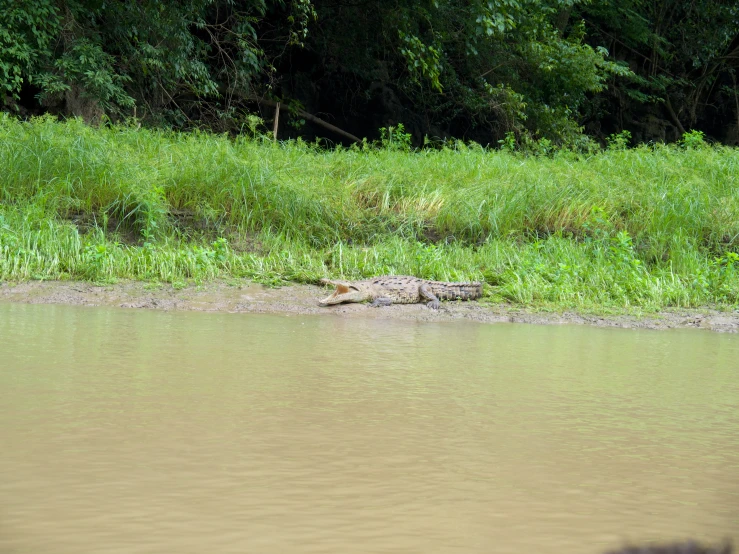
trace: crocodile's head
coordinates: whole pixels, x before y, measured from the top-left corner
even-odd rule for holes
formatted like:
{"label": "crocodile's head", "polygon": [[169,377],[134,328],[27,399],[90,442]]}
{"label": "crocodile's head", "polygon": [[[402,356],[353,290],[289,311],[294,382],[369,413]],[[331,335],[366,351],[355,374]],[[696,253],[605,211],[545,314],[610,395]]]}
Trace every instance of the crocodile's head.
{"label": "crocodile's head", "polygon": [[321,284],[328,284],[336,286],[336,290],[331,295],[326,298],[319,300],[318,304],[321,306],[326,306],[333,305],[345,302],[361,302],[369,298],[367,292],[363,291],[352,283],[342,281],[322,280]]}

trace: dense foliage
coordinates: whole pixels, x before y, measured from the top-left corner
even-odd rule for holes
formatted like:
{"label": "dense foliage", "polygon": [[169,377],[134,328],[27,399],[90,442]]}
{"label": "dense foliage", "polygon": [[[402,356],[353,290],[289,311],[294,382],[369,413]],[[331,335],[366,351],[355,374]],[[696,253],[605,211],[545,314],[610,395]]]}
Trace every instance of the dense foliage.
{"label": "dense foliage", "polygon": [[608,93],[600,96],[590,108],[589,119],[597,125],[602,121],[610,130],[628,126],[638,139],[674,141],[687,130],[698,127],[718,140],[739,144],[739,89],[737,85],[737,70],[739,66],[739,2],[734,0],[600,0],[578,6],[577,17],[585,21],[590,41],[607,47],[612,59],[627,62],[633,73],[629,78],[613,82]]}
{"label": "dense foliage", "polygon": [[44,112],[83,116],[88,121],[134,117],[150,125],[172,125],[234,131],[255,127],[256,120],[249,115],[261,108],[264,119],[270,119],[275,100],[287,107],[280,135],[339,138],[304,115],[313,114],[357,136],[374,138],[378,128],[403,122],[418,145],[425,138],[465,138],[492,145],[503,138],[520,144],[532,138],[583,147],[583,131],[599,140],[627,128],[638,141],[674,140],[694,127],[721,141],[739,142],[739,92],[735,70],[739,67],[739,8],[735,0],[340,0],[51,0],[0,0],[0,105],[22,115]]}

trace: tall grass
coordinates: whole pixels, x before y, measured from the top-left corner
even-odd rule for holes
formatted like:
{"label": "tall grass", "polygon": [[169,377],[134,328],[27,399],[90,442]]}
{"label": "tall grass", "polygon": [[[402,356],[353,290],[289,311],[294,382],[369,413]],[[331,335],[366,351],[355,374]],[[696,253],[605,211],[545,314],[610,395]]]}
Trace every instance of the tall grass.
{"label": "tall grass", "polygon": [[484,279],[491,298],[525,304],[551,303],[560,307],[621,307],[662,308],[668,306],[735,305],[739,300],[739,150],[720,147],[679,148],[659,145],[628,150],[610,150],[587,157],[564,152],[551,157],[527,157],[458,144],[445,149],[414,152],[374,149],[325,150],[300,142],[278,143],[197,133],[180,133],[118,127],[93,129],[76,120],[61,123],[47,117],[26,122],[0,117],[0,279],[63,278],[102,280],[129,278],[179,281],[237,275],[275,284],[284,281],[313,282],[324,276],[362,277],[383,273],[408,273],[436,279]]}

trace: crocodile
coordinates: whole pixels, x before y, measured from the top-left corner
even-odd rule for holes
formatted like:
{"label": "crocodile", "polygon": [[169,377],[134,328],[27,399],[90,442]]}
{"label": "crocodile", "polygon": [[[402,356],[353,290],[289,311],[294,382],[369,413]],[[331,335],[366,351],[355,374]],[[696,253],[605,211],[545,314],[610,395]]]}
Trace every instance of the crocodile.
{"label": "crocodile", "polygon": [[321,279],[321,284],[337,286],[335,292],[330,296],[319,301],[319,306],[327,306],[347,302],[361,302],[371,300],[371,306],[386,306],[395,303],[406,304],[419,303],[426,299],[428,308],[436,309],[440,308],[440,299],[447,300],[472,300],[482,297],[482,282],[446,282],[427,280],[409,276],[379,276],[371,279],[352,281]]}

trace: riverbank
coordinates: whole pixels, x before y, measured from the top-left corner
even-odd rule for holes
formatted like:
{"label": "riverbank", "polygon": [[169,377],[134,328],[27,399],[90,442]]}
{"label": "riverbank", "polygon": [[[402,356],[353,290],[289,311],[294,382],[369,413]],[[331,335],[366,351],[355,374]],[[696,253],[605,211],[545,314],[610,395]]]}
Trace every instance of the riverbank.
{"label": "riverbank", "polygon": [[739,332],[739,310],[730,311],[679,309],[640,314],[630,313],[592,314],[570,311],[552,311],[485,302],[443,302],[440,311],[431,310],[420,304],[371,308],[364,304],[347,304],[322,308],[317,305],[317,300],[326,295],[326,288],[310,285],[293,285],[277,288],[270,288],[245,280],[231,280],[179,287],[135,281],[123,281],[112,284],[97,285],[88,282],[62,281],[32,281],[20,283],[0,283],[0,302],[117,307],[121,308],[195,311],[229,313],[272,313],[294,315],[329,315],[348,318],[365,318],[431,322],[468,321],[483,323],[523,323],[552,325],[569,324],[636,329],[666,329],[695,328],[723,332]]}
{"label": "riverbank", "polygon": [[486,302],[530,311],[544,305],[558,312],[662,312],[672,309],[734,310],[739,304],[739,149],[708,145],[696,140],[682,145],[651,145],[628,150],[618,147],[588,154],[563,151],[546,156],[531,156],[458,143],[421,151],[405,151],[376,145],[330,150],[299,142],[276,143],[254,138],[160,131],[123,126],[91,128],[78,121],[59,122],[49,118],[22,122],[0,115],[0,281],[164,282],[179,288],[190,282],[239,279],[271,285],[317,284],[321,278],[359,279],[385,274],[408,275],[444,281],[484,281]]}

